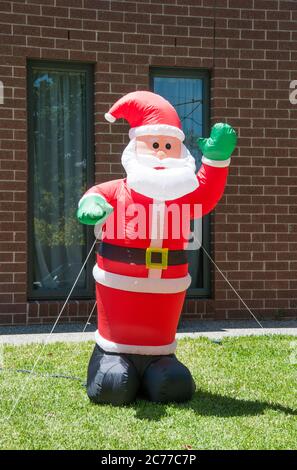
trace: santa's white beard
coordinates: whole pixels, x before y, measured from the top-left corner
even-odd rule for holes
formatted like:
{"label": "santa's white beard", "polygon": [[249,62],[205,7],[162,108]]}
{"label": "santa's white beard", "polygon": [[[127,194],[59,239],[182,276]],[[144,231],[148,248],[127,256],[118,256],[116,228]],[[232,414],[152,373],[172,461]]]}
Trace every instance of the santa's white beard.
{"label": "santa's white beard", "polygon": [[[132,139],[122,154],[122,164],[127,174],[127,183],[130,188],[143,195],[161,201],[177,199],[195,190],[199,185],[198,180],[195,174],[195,160],[186,147],[182,144],[182,153],[181,158],[166,158],[161,160],[151,155],[140,155],[136,154],[136,144],[135,139]],[[156,167],[161,167],[165,169],[156,169]]]}

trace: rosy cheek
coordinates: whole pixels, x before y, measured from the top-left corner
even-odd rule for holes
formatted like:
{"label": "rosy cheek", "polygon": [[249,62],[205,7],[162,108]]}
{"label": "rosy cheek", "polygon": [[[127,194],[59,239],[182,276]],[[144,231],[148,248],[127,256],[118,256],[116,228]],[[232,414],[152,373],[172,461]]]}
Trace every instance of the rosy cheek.
{"label": "rosy cheek", "polygon": [[176,147],[174,147],[169,150],[167,150],[168,157],[175,158],[180,158],[180,148]]}
{"label": "rosy cheek", "polygon": [[138,154],[152,154],[154,153],[152,147],[143,142],[137,142],[136,150]]}

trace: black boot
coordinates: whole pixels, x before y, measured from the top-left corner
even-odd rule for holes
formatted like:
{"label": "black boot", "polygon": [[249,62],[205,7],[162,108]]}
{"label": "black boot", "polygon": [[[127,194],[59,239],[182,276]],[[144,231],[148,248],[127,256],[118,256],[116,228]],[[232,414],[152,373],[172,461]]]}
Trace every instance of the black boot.
{"label": "black boot", "polygon": [[186,402],[192,398],[196,388],[195,383],[188,368],[179,361],[177,359],[173,354],[169,356],[164,356],[150,364],[145,371],[142,380],[142,390],[144,391],[145,395],[150,401],[163,403],[172,402]]}
{"label": "black boot", "polygon": [[125,405],[134,401],[136,397],[140,384],[137,372],[132,362],[128,359],[126,355],[108,353],[104,351],[96,344],[90,360],[88,369],[87,386],[87,393],[91,401],[95,403],[107,403],[115,405]]}

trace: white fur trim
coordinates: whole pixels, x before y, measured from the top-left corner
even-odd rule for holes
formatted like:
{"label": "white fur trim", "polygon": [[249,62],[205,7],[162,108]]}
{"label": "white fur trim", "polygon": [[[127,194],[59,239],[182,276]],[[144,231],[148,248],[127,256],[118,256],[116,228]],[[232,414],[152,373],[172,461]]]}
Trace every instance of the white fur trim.
{"label": "white fur trim", "polygon": [[190,193],[197,189],[199,185],[198,179],[190,168],[179,168],[159,170],[142,167],[140,171],[136,168],[127,174],[127,183],[129,187],[139,193],[151,198],[160,200],[161,201],[168,201],[178,199],[185,195]]}
{"label": "white fur trim", "polygon": [[162,294],[184,292],[190,285],[191,281],[191,277],[188,273],[186,276],[178,278],[155,279],[129,276],[114,273],[103,270],[96,264],[93,269],[93,276],[96,281],[104,286],[131,292],[154,293]]}
{"label": "white fur trim", "polygon": [[221,168],[229,166],[231,161],[231,158],[224,160],[212,160],[207,158],[203,156],[202,159],[202,163],[204,163],[210,166],[215,167]]}
{"label": "white fur trim", "polygon": [[106,199],[102,195],[95,193],[88,193],[90,194],[86,194],[79,200],[78,204],[78,208],[79,207],[82,201],[87,198],[97,196],[104,200],[106,203]]}
{"label": "white fur trim", "polygon": [[117,120],[116,119],[113,115],[109,113],[105,113],[104,116],[107,121],[111,123],[113,123]]}
{"label": "white fur trim", "polygon": [[108,340],[101,336],[97,329],[95,333],[95,340],[98,345],[106,352],[122,353],[132,354],[149,355],[165,355],[172,354],[175,352],[177,344],[175,340],[170,344],[158,346],[152,346],[132,345],[122,344],[113,342]]}
{"label": "white fur trim", "polygon": [[129,134],[130,139],[140,136],[145,135],[163,135],[175,137],[182,141],[185,139],[185,135],[182,130],[177,127],[169,125],[163,124],[155,124],[153,125],[146,125],[133,128],[130,129]]}
{"label": "white fur trim", "polygon": [[[164,230],[165,214],[166,206],[165,202],[160,202],[155,200],[153,201],[152,212],[150,238],[151,242],[150,243],[150,247],[157,248],[162,248],[163,244],[164,234]],[[151,279],[160,279],[162,276],[162,269],[156,268],[152,268],[148,270],[148,277]]]}

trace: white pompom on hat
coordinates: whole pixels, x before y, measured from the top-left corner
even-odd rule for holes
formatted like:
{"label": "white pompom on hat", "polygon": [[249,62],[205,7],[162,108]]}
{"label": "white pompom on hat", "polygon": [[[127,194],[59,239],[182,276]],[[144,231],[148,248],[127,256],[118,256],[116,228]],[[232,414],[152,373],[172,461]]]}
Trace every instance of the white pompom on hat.
{"label": "white pompom on hat", "polygon": [[163,135],[175,137],[182,141],[186,138],[182,130],[181,123],[177,113],[173,106],[165,99],[159,95],[148,91],[137,91],[128,94],[119,99],[110,109],[105,115],[105,119],[112,123],[121,118],[127,120],[131,127],[129,134],[130,139],[144,135]]}

